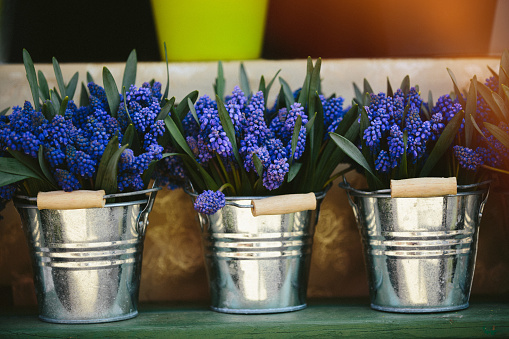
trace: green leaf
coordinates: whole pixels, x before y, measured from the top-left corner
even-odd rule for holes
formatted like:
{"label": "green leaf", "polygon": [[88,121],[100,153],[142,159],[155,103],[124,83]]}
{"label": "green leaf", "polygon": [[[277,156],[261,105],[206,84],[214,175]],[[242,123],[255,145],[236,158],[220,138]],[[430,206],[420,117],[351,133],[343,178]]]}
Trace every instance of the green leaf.
{"label": "green leaf", "polygon": [[[312,59],[311,57],[308,57],[307,62],[307,71],[305,79],[303,84],[297,101],[304,107],[305,107],[307,102],[309,98],[310,90],[311,77],[314,69]],[[311,115],[315,112],[309,112],[309,115]]]}
{"label": "green leaf", "polygon": [[50,100],[46,100],[43,104],[41,110],[45,118],[50,122],[51,122],[53,118],[57,113],[56,113]]}
{"label": "green leaf", "polygon": [[51,104],[53,107],[53,111],[55,112],[55,116],[57,114],[59,114],[61,102],[58,97],[56,92],[51,90],[50,89],[51,101],[50,100]]}
{"label": "green leaf", "polygon": [[118,188],[118,184],[117,180],[118,174],[118,163],[122,152],[129,146],[126,144],[116,150],[110,158],[103,177],[101,185],[99,189],[104,189],[106,194],[113,194],[117,192]]}
{"label": "green leaf", "polygon": [[394,95],[392,87],[388,76],[387,78],[387,96],[393,97],[392,96]]}
{"label": "green leaf", "polygon": [[509,148],[509,136],[504,130],[497,126],[487,122],[484,122],[484,125],[489,132],[501,143],[507,148]]}
{"label": "green leaf", "polygon": [[54,56],[52,59],[54,72],[58,86],[60,94],[61,97],[65,96],[66,92],[66,88],[61,69],[59,64],[56,58]]}
{"label": "green leaf", "polygon": [[221,99],[216,94],[216,99],[218,110],[218,114],[223,128],[232,146],[232,150],[236,160],[240,167],[242,166],[242,162],[239,154],[235,136],[235,131],[234,126],[228,113]]}
{"label": "green leaf", "polygon": [[37,76],[35,70],[34,64],[32,60],[30,55],[26,49],[23,49],[23,60],[26,72],[26,76],[31,90],[34,103],[34,107],[36,111],[40,109],[41,105],[39,99],[39,88],[37,80]]}
{"label": "green leaf", "polygon": [[292,164],[294,159],[295,152],[297,145],[300,131],[302,123],[302,118],[299,114],[296,120],[292,137],[291,142],[291,151],[290,164]]}
{"label": "green leaf", "polygon": [[400,88],[403,92],[405,96],[409,93],[410,89],[410,79],[409,75],[406,75],[402,81]]}
{"label": "green leaf", "polygon": [[362,154],[357,147],[351,141],[346,138],[332,132],[328,134],[330,134],[332,140],[336,143],[339,148],[343,151],[354,161],[361,166],[370,174],[377,180],[379,180],[375,175],[370,166]]}
{"label": "green leaf", "polygon": [[[311,114],[316,112],[316,100],[313,100],[313,96],[320,91],[320,83],[321,79],[320,78],[321,62],[322,62],[321,58],[318,58],[315,64],[315,66],[311,75],[310,85],[309,90],[308,105],[308,110],[309,114]],[[303,105],[304,108],[307,105]]]}
{"label": "green leaf", "polygon": [[87,84],[92,82],[95,83],[95,82],[91,74],[87,71],[86,77],[87,79]]}
{"label": "green leaf", "polygon": [[508,122],[509,120],[509,112],[508,108],[505,103],[503,98],[495,92],[492,92],[492,95],[493,99],[497,105],[504,118],[504,121]]}
{"label": "green leaf", "polygon": [[38,160],[41,170],[45,177],[50,183],[56,187],[58,187],[58,186],[51,173],[49,169],[48,170],[47,162],[44,157],[44,150],[43,145],[40,145],[38,153]]}
{"label": "green leaf", "polygon": [[477,105],[477,90],[475,85],[476,81],[475,75],[473,81],[471,81],[469,89],[467,96],[467,100],[465,110],[465,115],[467,119],[465,119],[465,146],[469,148],[472,142],[473,132],[473,126],[469,118],[471,115],[474,119],[476,115]]}
{"label": "green leaf", "polygon": [[290,106],[295,102],[292,91],[291,91],[290,87],[286,81],[282,78],[280,76],[279,81],[282,87],[285,98],[286,107],[290,110]]}
{"label": "green leaf", "polygon": [[185,117],[189,111],[188,99],[190,99],[192,102],[194,104],[198,98],[199,92],[196,90],[191,92],[183,98],[181,102],[177,105],[176,109],[176,113],[179,120],[180,121],[182,121]]}
{"label": "green leaf", "polygon": [[3,116],[7,114],[7,113],[10,109],[10,107],[5,108],[4,110],[0,111],[0,116]]}
{"label": "green leaf", "polygon": [[427,177],[431,172],[440,159],[443,155],[448,150],[450,146],[457,134],[465,117],[465,112],[462,110],[456,114],[447,125],[441,134],[436,144],[425,163],[419,175],[421,177]]}
{"label": "green leaf", "polygon": [[167,116],[164,120],[166,126],[170,134],[174,139],[177,143],[180,148],[188,155],[192,158],[191,159],[195,160],[194,155],[192,151],[189,147],[184,137],[173,120],[170,116]]}
{"label": "green leaf", "polygon": [[14,174],[22,176],[35,178],[37,179],[44,180],[36,172],[18,160],[14,158],[4,157],[0,157],[0,170],[1,172]]}
{"label": "green leaf", "polygon": [[240,87],[241,89],[244,93],[246,97],[249,97],[251,94],[250,86],[249,84],[249,80],[244,66],[242,62],[240,65]]}
{"label": "green leaf", "polygon": [[164,120],[165,118],[174,106],[175,101],[175,97],[172,97],[170,100],[164,99],[164,104],[161,109],[160,112],[157,117],[156,120]]}
{"label": "green leaf", "polygon": [[432,112],[434,107],[433,95],[432,94],[431,89],[428,93],[428,107],[430,112]]}
{"label": "green leaf", "polygon": [[120,104],[120,100],[119,91],[116,84],[114,79],[110,71],[105,67],[103,69],[103,80],[104,88],[109,106],[110,111],[110,115],[115,118],[117,117],[117,112]]}
{"label": "green leaf", "polygon": [[355,82],[353,84],[355,94],[355,98],[354,100],[357,104],[362,105],[363,101],[363,100],[364,95],[363,94]]}
{"label": "green leaf", "polygon": [[369,81],[365,78],[364,77],[363,84],[363,94],[368,93],[374,93],[374,92],[370,84],[369,85]]}
{"label": "green leaf", "polygon": [[507,49],[503,51],[501,58],[499,72],[499,85],[506,84],[504,85],[509,85],[509,78],[506,71],[509,70],[509,49],[508,51]]}
{"label": "green leaf", "polygon": [[77,71],[73,76],[69,82],[66,87],[66,91],[61,95],[69,97],[69,100],[72,100],[75,94],[79,78],[79,74]]}
{"label": "green leaf", "polygon": [[26,176],[15,174],[4,172],[0,172],[0,187],[1,187],[18,182],[26,179],[30,176]]}
{"label": "green leaf", "polygon": [[166,70],[167,80],[164,93],[163,94],[161,102],[161,107],[162,105],[163,100],[167,98],[169,93],[170,80],[169,73],[169,67],[167,51],[166,42],[163,42],[164,50],[165,54],[165,58]]}
{"label": "green leaf", "polygon": [[407,179],[408,177],[408,171],[407,154],[406,149],[407,151],[408,139],[408,131],[405,130],[403,133],[403,138],[404,150],[405,150],[402,155],[401,161],[399,167],[399,179]]}
{"label": "green leaf", "polygon": [[196,108],[195,110],[194,104],[190,98],[189,97],[187,101],[188,103],[189,109],[193,117],[198,124],[200,124],[199,119],[197,115]]}
{"label": "green leaf", "polygon": [[216,96],[220,97],[222,100],[224,97],[225,85],[225,81],[222,63],[220,60],[218,63],[218,72],[217,77],[215,81],[214,89]]}
{"label": "green leaf", "polygon": [[499,81],[499,77],[497,72],[492,69],[488,64],[487,67],[492,74],[493,78],[494,76],[497,82]]}
{"label": "green leaf", "polygon": [[43,101],[45,100],[49,100],[50,99],[49,88],[47,81],[42,71],[40,69],[37,74],[38,74],[39,84],[39,94]]}
{"label": "green leaf", "polygon": [[303,164],[299,162],[295,162],[290,168],[288,174],[287,182],[289,182],[293,181],[300,171],[302,167]]}
{"label": "green leaf", "polygon": [[65,116],[65,112],[67,108],[67,103],[68,105],[69,98],[66,96],[63,100],[60,106],[59,111],[59,115],[64,116]]}
{"label": "green leaf", "polygon": [[133,144],[133,140],[135,136],[135,128],[133,124],[129,124],[124,133],[124,137],[123,135],[121,146],[126,145],[131,145]]}
{"label": "green leaf", "polygon": [[490,108],[496,116],[498,120],[504,121],[504,115],[500,109],[500,108],[494,99],[492,95],[492,90],[485,85],[475,79],[474,83],[476,88],[476,89],[486,102]]}
{"label": "green leaf", "polygon": [[458,85],[455,77],[452,71],[448,67],[447,70],[453,82],[454,89],[457,99],[463,108],[464,106],[465,108],[466,103],[463,97]]}
{"label": "green leaf", "polygon": [[255,168],[256,172],[260,178],[263,176],[263,166],[262,162],[257,155],[258,154],[253,153],[252,156],[253,163]]}
{"label": "green leaf", "polygon": [[[269,83],[265,87],[265,81],[263,76],[261,77],[259,89],[260,90],[262,91],[264,96],[265,102],[265,106],[267,109],[268,99],[269,93],[272,86],[279,73],[281,72],[281,69],[276,72],[276,73]],[[262,82],[263,80],[264,88],[263,90],[261,89],[262,85]]]}
{"label": "green leaf", "polygon": [[90,102],[89,103],[89,98],[87,90],[87,88],[83,82],[82,82],[81,86],[80,101],[80,106],[88,106]]}
{"label": "green leaf", "polygon": [[308,120],[308,121],[305,125],[307,135],[308,134],[309,134],[312,129],[314,125],[315,120],[317,115],[315,112]]}
{"label": "green leaf", "polygon": [[35,180],[36,178],[38,183],[37,186],[42,190],[52,190],[57,189],[51,182],[47,180],[39,165],[38,160],[31,157],[19,151],[12,150],[11,149],[6,150],[17,160],[25,166],[31,170],[38,176],[37,178],[33,177]]}
{"label": "green leaf", "polygon": [[107,175],[109,162],[110,160],[118,149],[118,136],[115,135],[108,143],[104,151],[99,164],[96,175],[95,184],[95,190],[104,189],[104,179]]}
{"label": "green leaf", "polygon": [[137,54],[135,49],[133,49],[130,53],[126,62],[123,77],[122,83],[122,87],[129,89],[131,85],[134,85],[136,81],[137,69]]}
{"label": "green leaf", "polygon": [[483,131],[482,131],[473,117],[470,117],[471,120],[474,127],[481,136],[489,143],[490,143],[490,142],[486,136],[485,135]]}

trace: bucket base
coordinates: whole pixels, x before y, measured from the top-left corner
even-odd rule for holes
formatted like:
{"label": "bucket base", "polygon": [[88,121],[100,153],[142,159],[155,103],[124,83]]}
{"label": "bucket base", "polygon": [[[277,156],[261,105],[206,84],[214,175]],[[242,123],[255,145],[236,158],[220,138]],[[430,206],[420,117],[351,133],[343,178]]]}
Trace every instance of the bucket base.
{"label": "bucket base", "polygon": [[380,311],[396,313],[427,313],[446,312],[455,311],[465,309],[469,307],[469,303],[468,303],[457,306],[443,307],[420,308],[414,307],[391,307],[379,306],[371,303],[371,308]]}
{"label": "bucket base", "polygon": [[261,314],[278,313],[291,312],[301,310],[307,307],[307,304],[301,304],[303,305],[294,306],[279,308],[256,309],[238,309],[222,308],[211,306],[210,308],[214,311],[222,313],[237,314]]}
{"label": "bucket base", "polygon": [[39,319],[43,321],[51,323],[68,324],[84,324],[103,323],[120,321],[130,319],[135,317],[139,314],[137,310],[125,315],[115,317],[100,319],[57,319],[49,318],[39,315]]}

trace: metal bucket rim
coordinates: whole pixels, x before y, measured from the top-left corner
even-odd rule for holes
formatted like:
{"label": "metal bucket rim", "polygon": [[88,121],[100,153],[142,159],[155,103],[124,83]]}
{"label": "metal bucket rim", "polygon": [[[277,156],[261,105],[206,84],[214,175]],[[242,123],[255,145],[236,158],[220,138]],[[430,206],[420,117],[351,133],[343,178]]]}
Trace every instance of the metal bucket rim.
{"label": "metal bucket rim", "polygon": [[[369,191],[359,190],[352,187],[350,185],[344,177],[343,181],[338,184],[339,187],[345,189],[349,195],[359,197],[386,198],[391,198],[391,189],[384,189],[373,191]],[[479,183],[470,184],[466,185],[457,185],[458,190],[470,190],[459,192],[454,195],[446,195],[442,197],[450,197],[458,196],[473,195],[477,194],[479,195],[484,194],[488,192],[491,180],[487,180]],[[480,188],[477,190],[471,190],[471,189]],[[393,199],[399,199],[398,197]],[[437,198],[435,197],[429,197],[432,198]],[[443,196],[436,196],[439,197]]]}
{"label": "metal bucket rim", "polygon": [[[148,193],[153,193],[158,191],[162,189],[162,187],[154,187],[138,191],[104,195],[104,199],[115,198],[127,197],[131,196],[144,195]],[[33,208],[38,209],[37,205],[31,204],[25,204],[19,203],[15,200],[25,200],[33,203],[37,203],[37,197],[31,197],[23,195],[16,195],[13,200],[15,207],[20,208]],[[109,203],[105,204],[104,208],[119,207],[134,205],[145,204],[149,202],[151,196],[146,196],[146,199],[115,203]]]}

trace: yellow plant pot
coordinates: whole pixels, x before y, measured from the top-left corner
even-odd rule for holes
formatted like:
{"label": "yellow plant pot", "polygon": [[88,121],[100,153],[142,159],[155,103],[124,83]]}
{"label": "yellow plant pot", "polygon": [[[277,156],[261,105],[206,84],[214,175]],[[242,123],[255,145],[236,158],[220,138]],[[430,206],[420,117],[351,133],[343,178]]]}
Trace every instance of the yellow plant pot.
{"label": "yellow plant pot", "polygon": [[152,0],[152,6],[158,38],[161,49],[161,54],[164,61],[164,51],[163,42],[166,42],[169,61],[235,60],[255,59],[260,57],[263,39],[268,0],[218,0],[214,1],[208,0]]}

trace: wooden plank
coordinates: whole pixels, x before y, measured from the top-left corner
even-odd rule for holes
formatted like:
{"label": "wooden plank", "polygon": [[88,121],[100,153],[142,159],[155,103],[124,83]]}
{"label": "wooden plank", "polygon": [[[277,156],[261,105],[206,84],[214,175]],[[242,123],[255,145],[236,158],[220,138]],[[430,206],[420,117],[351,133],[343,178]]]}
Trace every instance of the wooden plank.
{"label": "wooden plank", "polygon": [[39,321],[33,311],[29,314],[18,312],[0,316],[0,337],[15,337],[90,338],[107,337],[111,338],[130,337],[142,338],[149,337],[180,337],[184,336],[218,338],[231,337],[306,337],[353,336],[360,338],[429,337],[457,338],[474,337],[509,337],[509,303],[480,301],[472,303],[469,309],[455,312],[424,314],[399,314],[374,311],[369,308],[367,301],[357,301],[347,300],[312,304],[305,310],[288,313],[264,315],[236,315],[216,313],[208,310],[206,306],[189,306],[141,305],[139,317],[129,320],[111,323],[86,325],[72,325],[50,324]]}

